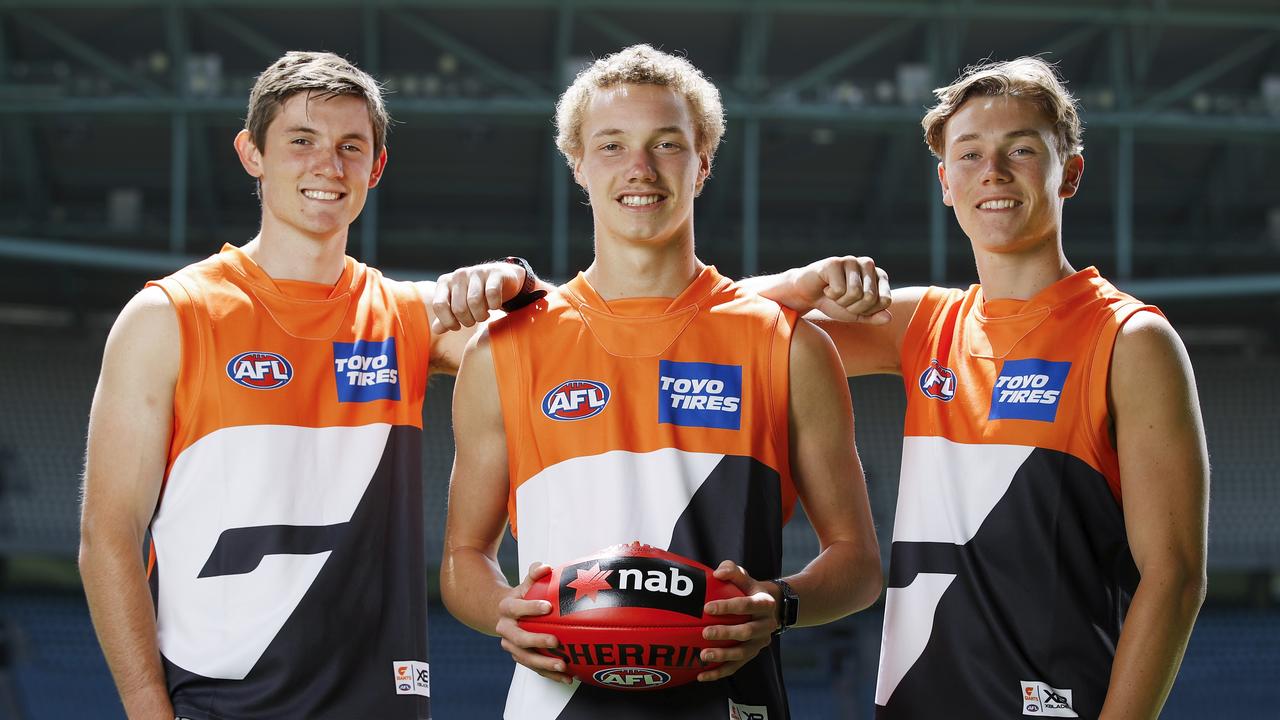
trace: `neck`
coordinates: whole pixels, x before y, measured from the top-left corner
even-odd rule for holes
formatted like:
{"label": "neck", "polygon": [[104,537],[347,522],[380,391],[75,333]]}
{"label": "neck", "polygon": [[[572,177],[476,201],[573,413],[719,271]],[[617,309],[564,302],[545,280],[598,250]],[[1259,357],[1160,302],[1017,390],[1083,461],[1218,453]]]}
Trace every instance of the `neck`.
{"label": "neck", "polygon": [[595,261],[583,274],[598,294],[606,300],[640,297],[676,297],[689,286],[705,266],[694,254],[692,235],[685,240],[679,240],[659,246],[643,246],[613,242],[602,242],[597,237]]}
{"label": "neck", "polygon": [[347,235],[345,227],[341,233],[325,238],[319,238],[300,233],[291,228],[282,227],[265,214],[259,235],[243,247],[243,251],[272,278],[278,280],[296,280],[329,285],[336,283],[344,270]]}
{"label": "neck", "polygon": [[1057,242],[1046,243],[1024,252],[1016,253],[998,253],[975,250],[975,257],[979,279],[985,299],[1002,299],[1029,300],[1049,286],[1075,273],[1065,256],[1059,238]]}

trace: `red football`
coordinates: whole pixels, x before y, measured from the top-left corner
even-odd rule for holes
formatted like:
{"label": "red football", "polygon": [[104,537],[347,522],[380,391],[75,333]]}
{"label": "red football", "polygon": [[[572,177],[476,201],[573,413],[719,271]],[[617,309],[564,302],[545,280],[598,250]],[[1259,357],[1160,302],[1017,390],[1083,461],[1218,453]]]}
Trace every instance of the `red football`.
{"label": "red football", "polygon": [[539,652],[565,661],[567,673],[586,683],[606,688],[633,690],[667,688],[694,681],[699,673],[719,664],[702,662],[700,655],[702,648],[731,646],[735,642],[703,640],[702,631],[708,625],[746,623],[748,616],[713,616],[703,613],[705,602],[743,596],[737,587],[714,577],[712,568],[670,552],[635,542],[608,548],[592,555],[557,567],[533,585],[525,597],[549,601],[552,609],[547,615],[524,618],[519,623],[526,631],[556,635],[560,647]]}

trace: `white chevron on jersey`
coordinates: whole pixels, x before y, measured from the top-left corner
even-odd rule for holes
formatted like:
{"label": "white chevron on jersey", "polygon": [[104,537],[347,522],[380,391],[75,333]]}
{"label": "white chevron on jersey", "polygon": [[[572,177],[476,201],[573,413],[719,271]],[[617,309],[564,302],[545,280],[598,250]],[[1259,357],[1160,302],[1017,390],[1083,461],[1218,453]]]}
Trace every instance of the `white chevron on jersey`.
{"label": "white chevron on jersey", "polygon": [[158,637],[161,654],[181,668],[209,678],[244,679],[292,613],[326,562],[329,551],[311,555],[267,555],[256,569],[245,574],[197,578],[222,533],[228,529],[272,525],[322,526],[350,521],[381,459],[392,426],[381,423],[355,427],[312,428],[278,425],[226,427],[205,436],[182,452],[173,465],[152,530],[159,571]]}
{"label": "white chevron on jersey", "polygon": [[[933,617],[941,598],[956,576],[952,574],[919,573],[907,588],[887,588],[882,641],[875,699],[877,705],[885,705],[901,680],[923,653],[931,634]],[[893,648],[886,645],[889,638],[893,639]],[[945,706],[945,701],[941,699],[939,707]],[[920,618],[927,618],[929,622],[922,622]]]}
{"label": "white chevron on jersey", "polygon": [[[723,454],[687,452],[672,447],[645,453],[615,451],[570,459],[546,468],[521,484],[516,491],[519,544],[519,565],[522,573],[535,561],[554,566],[588,555],[609,546],[634,541],[665,549],[669,547],[674,526],[704,481],[723,459]],[[554,720],[568,703],[579,683],[568,686],[548,680],[517,664],[508,697],[506,716],[518,712],[522,720]]]}
{"label": "white chevron on jersey", "polygon": [[939,542],[963,545],[973,538],[990,512],[1008,490],[1014,476],[1035,448],[1028,446],[991,444],[960,444],[942,437],[911,436],[904,438],[903,457],[893,535],[893,542]]}

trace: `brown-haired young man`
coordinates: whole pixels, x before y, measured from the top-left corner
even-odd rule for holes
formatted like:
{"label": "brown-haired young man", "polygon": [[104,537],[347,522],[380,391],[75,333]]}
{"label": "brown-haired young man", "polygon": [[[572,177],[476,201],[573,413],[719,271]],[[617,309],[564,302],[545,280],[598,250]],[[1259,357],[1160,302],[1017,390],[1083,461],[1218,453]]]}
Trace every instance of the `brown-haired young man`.
{"label": "brown-haired young man", "polygon": [[[789,717],[775,629],[828,622],[870,605],[880,591],[881,573],[866,491],[853,442],[852,409],[835,351],[826,336],[793,313],[742,289],[699,260],[694,252],[693,203],[707,179],[724,121],[716,88],[687,61],[640,44],[599,60],[580,73],[558,107],[559,145],[591,202],[596,256],[592,266],[529,310],[493,323],[470,344],[456,384],[453,410],[457,443],[442,568],[442,596],[453,615],[480,632],[497,634],[518,664],[505,707],[507,720],[627,720],[745,717],[785,720]],[[616,692],[568,681],[564,660],[541,655],[534,649],[556,647],[556,637],[523,631],[517,619],[550,611],[549,603],[522,599],[529,586],[551,568],[607,546],[636,540],[701,561],[745,593],[745,597],[707,603],[707,613],[750,615],[744,624],[706,628],[704,636],[738,643],[702,653],[697,662],[724,664],[701,673],[697,683],[658,692]],[[781,528],[799,498],[813,525],[822,550],[802,571],[781,579]],[[512,589],[497,566],[496,551],[509,520],[528,576]],[[561,413],[565,385],[596,388],[592,412]]]}
{"label": "brown-haired young man", "polygon": [[[526,272],[516,264],[489,264],[451,274],[435,284],[392,282],[345,254],[348,231],[386,167],[387,115],[377,82],[344,59],[329,53],[290,52],[264,71],[253,88],[246,127],[234,138],[244,171],[258,180],[262,213],[258,237],[150,284],[127,304],[109,335],[90,417],[79,562],[95,627],[128,715],[133,720],[252,718],[365,718],[423,720],[430,717],[420,456],[422,403],[429,370],[453,372],[470,333],[444,330],[473,324],[522,290]],[[139,552],[149,531],[151,543],[145,567]]]}
{"label": "brown-haired young man", "polygon": [[1092,268],[1075,272],[1062,248],[1062,206],[1079,188],[1084,166],[1077,104],[1050,66],[1036,57],[969,67],[955,83],[935,91],[939,102],[924,118],[925,138],[937,158],[942,196],[970,240],[980,281],[966,291],[912,287],[893,293],[894,320],[882,326],[825,323],[850,374],[902,374],[908,397],[901,480],[893,541],[876,703],[878,718],[1157,717],[1174,680],[1204,594],[1208,485],[1206,448],[1190,363],[1180,339],[1159,311],[1115,289]]}

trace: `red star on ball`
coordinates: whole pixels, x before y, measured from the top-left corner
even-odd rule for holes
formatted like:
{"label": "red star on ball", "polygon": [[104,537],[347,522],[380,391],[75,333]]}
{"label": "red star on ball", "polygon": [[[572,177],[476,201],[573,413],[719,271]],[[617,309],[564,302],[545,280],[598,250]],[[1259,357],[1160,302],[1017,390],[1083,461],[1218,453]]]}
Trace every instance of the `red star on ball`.
{"label": "red star on ball", "polygon": [[575,602],[580,601],[584,595],[594,602],[599,591],[613,589],[607,580],[612,570],[601,571],[598,562],[589,569],[577,569],[577,578],[566,585],[575,589]]}

